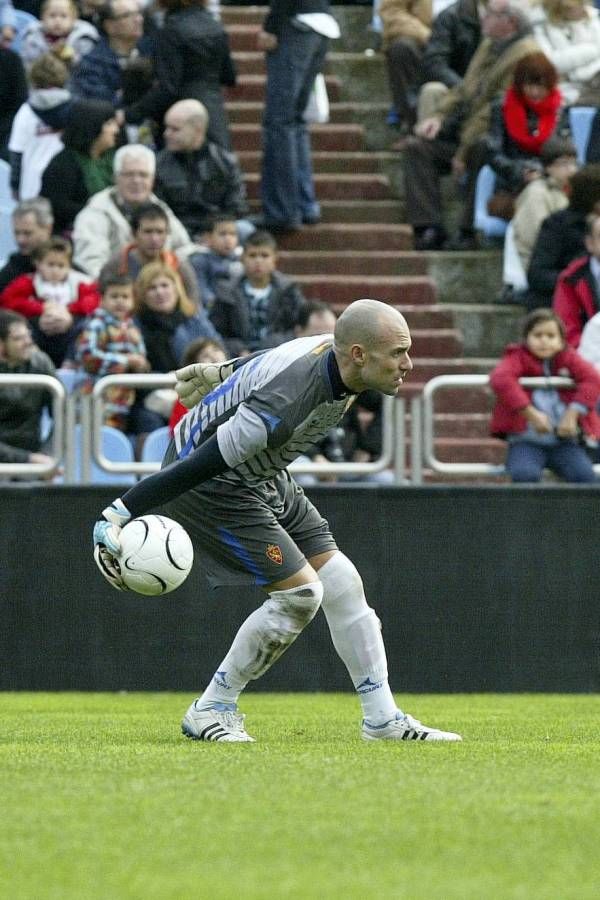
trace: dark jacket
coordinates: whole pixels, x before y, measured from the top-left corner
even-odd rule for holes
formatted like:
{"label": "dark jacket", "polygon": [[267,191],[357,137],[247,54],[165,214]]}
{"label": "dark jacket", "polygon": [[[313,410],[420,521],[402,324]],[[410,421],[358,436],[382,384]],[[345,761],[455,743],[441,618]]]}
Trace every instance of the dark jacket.
{"label": "dark jacket", "polygon": [[271,277],[272,290],[269,299],[269,316],[271,324],[268,334],[261,347],[249,346],[251,342],[251,327],[249,301],[244,289],[245,276],[241,275],[234,280],[217,285],[215,300],[210,317],[213,324],[222,337],[229,352],[236,355],[247,350],[263,349],[276,346],[295,337],[294,328],[298,321],[300,310],[304,306],[305,300],[298,285],[279,272],[274,272]]}
{"label": "dark jacket", "polygon": [[157,35],[157,47],[154,62],[155,82],[152,88],[136,103],[127,107],[125,111],[127,121],[136,124],[148,117],[160,122],[166,110],[177,100],[190,98],[199,100],[206,106],[209,116],[208,139],[228,148],[230,143],[221,85],[233,86],[236,81],[235,67],[230,53],[228,37],[221,23],[216,21],[208,11],[198,6],[194,6],[167,13],[164,26]]}
{"label": "dark jacket", "polygon": [[179,367],[187,345],[193,340],[204,337],[220,341],[220,337],[202,308],[193,316],[187,317],[179,311],[168,315],[157,313],[144,306],[134,320],[140,329],[146,348],[146,354],[151,366],[152,372],[169,372]]}
{"label": "dark jacket", "polygon": [[[532,388],[526,388],[519,384],[519,377],[542,377],[545,373],[543,363],[522,344],[512,344],[507,347],[502,358],[490,375],[490,385],[497,398],[490,424],[491,435],[505,439],[509,434],[518,434],[527,430],[527,421],[521,411],[532,402]],[[600,376],[593,365],[585,360],[574,350],[567,347],[550,360],[551,375],[571,377],[575,384],[575,389],[558,390],[559,395],[564,404],[579,403],[588,409],[588,413],[580,419],[585,434],[596,438],[600,437],[600,418],[595,410],[600,394]]]}
{"label": "dark jacket", "polygon": [[[504,97],[499,97],[492,103],[489,131],[485,138],[488,154],[488,161],[497,176],[495,191],[504,190],[517,194],[527,185],[524,176],[525,169],[537,169],[542,173],[543,167],[539,156],[529,155],[510,136],[507,130],[503,113]],[[570,137],[570,132],[567,110],[559,116],[553,136]],[[535,132],[538,117],[529,109],[528,114],[528,128],[531,133]]]}
{"label": "dark jacket", "polygon": [[150,85],[151,62],[150,58],[151,44],[147,37],[142,37],[137,45],[137,52],[123,69],[120,64],[119,59],[106,38],[102,38],[90,53],[84,56],[71,76],[70,87],[74,96],[104,100],[119,106],[132,102],[140,96]]}
{"label": "dark jacket", "polygon": [[16,252],[10,255],[4,267],[0,271],[0,293],[2,293],[7,286],[18,277],[32,272],[35,267],[30,255],[24,255],[19,252]]}
{"label": "dark jacket", "polygon": [[[9,463],[28,462],[30,453],[38,451],[41,445],[40,436],[40,419],[43,408],[50,405],[50,394],[46,391],[20,386],[0,387],[0,462]],[[16,367],[9,367],[6,362],[0,360],[0,374],[41,374],[54,375],[55,369],[50,359],[41,351],[34,351],[30,360]]]}
{"label": "dark jacket", "polygon": [[572,261],[586,252],[584,240],[586,221],[586,213],[568,207],[548,216],[543,222],[533,249],[527,274],[529,289],[526,305],[531,309],[538,307],[551,307],[553,295],[559,275]]}
{"label": "dark jacket", "polygon": [[286,23],[296,16],[301,14],[314,13],[330,13],[330,7],[329,0],[272,0],[266,17],[263,26],[265,31],[278,35]]}
{"label": "dark jacket", "polygon": [[40,195],[47,198],[50,202],[54,213],[54,230],[58,233],[72,229],[74,220],[76,216],[86,204],[90,196],[85,184],[83,171],[75,153],[70,148],[64,147],[50,162],[43,172],[40,191]]}
{"label": "dark jacket", "polygon": [[21,105],[27,101],[28,92],[26,76],[22,61],[18,54],[9,49],[0,48],[0,158],[8,159],[8,153],[7,148],[13,119]]}
{"label": "dark jacket", "polygon": [[213,216],[219,213],[231,214],[236,220],[249,214],[243,176],[236,156],[216,144],[207,142],[198,150],[188,153],[177,153],[164,149],[158,155],[154,193],[167,203],[192,236],[207,229]]}
{"label": "dark jacket", "polygon": [[481,39],[481,29],[476,0],[460,0],[444,10],[433,20],[431,35],[424,49],[422,61],[422,82],[438,81],[450,87],[458,84],[464,75]]}
{"label": "dark jacket", "polygon": [[587,255],[575,260],[560,274],[553,297],[553,309],[565,324],[568,345],[576,349],[579,345],[583,329],[588,320],[600,311],[600,292],[595,278],[590,269],[590,257]]}

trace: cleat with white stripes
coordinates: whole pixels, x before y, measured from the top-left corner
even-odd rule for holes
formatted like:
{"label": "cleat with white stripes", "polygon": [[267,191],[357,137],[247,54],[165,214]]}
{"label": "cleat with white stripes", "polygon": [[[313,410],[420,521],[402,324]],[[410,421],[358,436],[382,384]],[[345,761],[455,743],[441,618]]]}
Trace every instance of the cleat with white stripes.
{"label": "cleat with white stripes", "polygon": [[197,708],[197,699],[188,709],[182,721],[182,731],[184,735],[194,740],[213,742],[255,742],[253,738],[244,730],[244,715],[238,712],[235,704],[225,704],[215,703],[211,708]]}
{"label": "cleat with white stripes", "polygon": [[366,741],[387,740],[418,741],[462,741],[461,735],[428,727],[409,715],[398,712],[395,718],[381,725],[372,725],[363,719],[361,733],[362,739]]}

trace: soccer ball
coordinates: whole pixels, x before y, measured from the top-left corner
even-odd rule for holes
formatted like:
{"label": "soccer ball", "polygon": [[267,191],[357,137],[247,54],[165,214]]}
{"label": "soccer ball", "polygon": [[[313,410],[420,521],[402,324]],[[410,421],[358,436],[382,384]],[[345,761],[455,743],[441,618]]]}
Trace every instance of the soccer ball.
{"label": "soccer ball", "polygon": [[121,550],[118,559],[122,580],[128,589],[144,595],[155,596],[169,593],[182,584],[190,572],[193,562],[193,546],[187,533],[182,526],[170,518],[160,515],[151,514],[134,519],[124,526],[119,536]]}

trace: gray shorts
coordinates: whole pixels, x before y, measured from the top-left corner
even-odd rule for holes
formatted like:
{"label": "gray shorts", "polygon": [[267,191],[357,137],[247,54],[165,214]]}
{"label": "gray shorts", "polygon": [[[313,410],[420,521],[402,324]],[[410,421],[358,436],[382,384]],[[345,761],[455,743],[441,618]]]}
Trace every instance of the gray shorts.
{"label": "gray shorts", "polygon": [[[251,486],[218,478],[212,479],[161,506],[164,513],[179,522],[187,531],[194,545],[195,557],[211,585],[251,584],[264,586],[288,578],[300,570],[312,556],[338,549],[328,524],[287,471],[283,470],[276,478]],[[166,465],[176,460],[176,453],[171,443],[162,465]]]}

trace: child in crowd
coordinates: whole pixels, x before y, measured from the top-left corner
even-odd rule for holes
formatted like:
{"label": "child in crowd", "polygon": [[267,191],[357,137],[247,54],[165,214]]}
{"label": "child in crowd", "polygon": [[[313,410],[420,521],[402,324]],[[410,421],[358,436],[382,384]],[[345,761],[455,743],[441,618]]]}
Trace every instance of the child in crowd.
{"label": "child in crowd", "polygon": [[[513,482],[539,482],[546,467],[568,482],[593,483],[596,479],[592,463],[580,438],[585,435],[594,442],[600,437],[600,419],[594,408],[600,398],[600,374],[574,350],[566,346],[565,329],[561,319],[549,309],[537,309],[526,317],[523,332],[523,343],[508,345],[502,359],[490,375],[490,384],[497,398],[491,421],[491,433],[508,441],[506,468]],[[575,384],[574,388],[532,388],[521,385],[518,379],[526,377],[555,377],[569,377]]]}
{"label": "child in crowd", "polygon": [[[220,364],[228,360],[224,347],[219,341],[209,338],[200,338],[191,342],[186,349],[182,359],[181,366],[186,366],[198,363],[207,363]],[[176,425],[179,421],[188,411],[178,398],[174,405],[169,421],[169,428],[172,434]]]}
{"label": "child in crowd", "polygon": [[243,273],[235,278],[217,285],[215,300],[211,314],[211,321],[224,340],[229,354],[236,355],[276,346],[295,337],[294,329],[305,300],[298,285],[276,270],[277,258],[277,244],[270,232],[256,230],[245,242],[242,257]]}
{"label": "child in crowd", "polygon": [[[133,279],[127,274],[119,275],[106,268],[100,274],[99,285],[101,304],[86,321],[77,341],[76,350],[76,361],[92,377],[83,390],[91,393],[94,382],[100,377],[111,374],[134,373],[147,373],[150,369],[144,344],[140,331],[133,322],[132,315],[135,300]],[[135,400],[135,390],[127,387],[115,386],[105,391],[105,424],[125,430],[129,412]]]}
{"label": "child in crowd", "polygon": [[68,355],[80,330],[83,319],[95,310],[99,301],[96,284],[86,275],[71,268],[72,247],[64,238],[54,237],[34,249],[31,255],[35,266],[35,273],[20,276],[9,283],[0,296],[0,306],[20,313],[32,321],[34,339],[39,348],[48,354],[56,366],[60,367],[63,361]]}
{"label": "child in crowd", "polygon": [[29,74],[30,90],[28,100],[19,109],[13,121],[8,147],[11,170],[10,183],[14,196],[21,201],[37,197],[40,193],[42,174],[52,158],[60,152],[63,146],[61,138],[62,131],[68,123],[72,107],[71,95],[66,86],[69,75],[66,65],[52,53],[45,53],[33,63]]}
{"label": "child in crowd", "polygon": [[206,252],[196,252],[187,257],[194,270],[204,305],[209,313],[214,303],[216,288],[220,281],[230,279],[241,274],[243,268],[240,258],[242,251],[239,242],[236,220],[225,214],[213,217],[211,229],[207,231],[205,242],[208,248]]}
{"label": "child in crowd", "polygon": [[78,10],[74,0],[44,0],[40,9],[40,21],[32,22],[26,29],[21,43],[20,54],[28,68],[41,54],[52,51],[68,66],[76,65],[84,55],[91,51],[99,39],[99,34],[95,26],[78,18]]}

